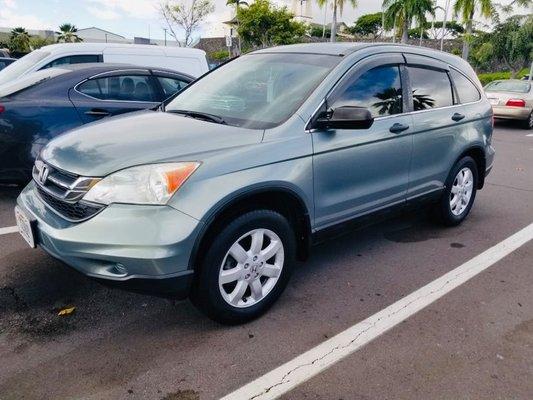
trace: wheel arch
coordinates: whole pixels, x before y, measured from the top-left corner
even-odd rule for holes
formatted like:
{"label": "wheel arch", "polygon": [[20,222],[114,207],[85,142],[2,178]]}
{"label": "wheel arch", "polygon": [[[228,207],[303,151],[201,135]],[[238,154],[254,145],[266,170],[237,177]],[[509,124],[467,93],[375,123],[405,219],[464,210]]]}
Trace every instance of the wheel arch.
{"label": "wheel arch", "polygon": [[484,185],[485,179],[486,161],[485,152],[482,146],[477,145],[466,148],[455,161],[453,165],[454,165],[460,160],[464,157],[469,156],[473,158],[478,168],[478,180],[477,189],[482,189]]}
{"label": "wheel arch", "polygon": [[305,260],[308,256],[311,240],[311,219],[309,209],[302,196],[295,190],[282,184],[263,186],[247,189],[235,194],[230,195],[216,204],[206,215],[203,219],[204,225],[196,240],[190,257],[189,266],[198,270],[200,255],[204,253],[213,236],[231,219],[245,212],[261,208],[278,212],[287,218],[295,230],[297,242],[297,255],[299,260]]}

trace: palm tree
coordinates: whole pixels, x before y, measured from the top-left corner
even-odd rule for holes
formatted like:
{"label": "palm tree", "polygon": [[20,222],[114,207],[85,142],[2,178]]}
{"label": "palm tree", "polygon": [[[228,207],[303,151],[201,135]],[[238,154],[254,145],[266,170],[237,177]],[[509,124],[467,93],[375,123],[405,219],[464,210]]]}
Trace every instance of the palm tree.
{"label": "palm tree", "polygon": [[[238,12],[241,6],[248,6],[248,2],[241,0],[227,0],[227,1],[226,5],[235,7],[235,18],[238,26],[239,23],[238,20]],[[238,47],[239,55],[241,52],[241,40],[239,35],[238,37]]]}
{"label": "palm tree", "polygon": [[77,30],[77,29],[74,25],[67,23],[60,25],[59,28],[60,32],[56,32],[57,35],[58,33],[58,42],[72,43],[75,42],[80,42],[83,40],[76,34]]}
{"label": "palm tree", "polygon": [[457,0],[454,5],[454,16],[456,17],[460,15],[465,27],[465,34],[463,40],[462,58],[468,60],[471,35],[473,30],[473,19],[476,12],[479,12],[482,17],[488,18],[492,15],[494,7],[491,0]]}
{"label": "palm tree", "polygon": [[[337,17],[337,11],[341,16],[344,6],[345,0],[332,0],[333,18],[332,16],[331,34],[330,41],[335,43],[336,39]],[[317,0],[318,5],[321,7],[325,6],[327,4],[327,0]],[[357,7],[357,0],[349,0],[350,3],[354,8]]]}
{"label": "palm tree", "polygon": [[401,43],[407,43],[408,39],[408,32],[413,20],[417,20],[420,23],[426,21],[425,14],[428,13],[433,13],[434,0],[383,0],[383,7],[385,10],[385,22],[388,28],[395,28],[397,23],[401,24],[402,34]]}
{"label": "palm tree", "polygon": [[15,51],[24,53],[31,50],[30,45],[30,35],[23,27],[18,27],[13,29],[10,33],[10,41],[9,46],[11,51]]}

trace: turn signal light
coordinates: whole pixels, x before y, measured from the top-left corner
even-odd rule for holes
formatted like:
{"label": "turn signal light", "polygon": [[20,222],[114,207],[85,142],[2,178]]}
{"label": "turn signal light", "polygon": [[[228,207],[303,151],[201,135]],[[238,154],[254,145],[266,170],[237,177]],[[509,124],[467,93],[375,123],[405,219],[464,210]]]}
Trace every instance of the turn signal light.
{"label": "turn signal light", "polygon": [[526,103],[525,100],[521,99],[509,99],[506,104],[506,106],[515,107],[525,107]]}
{"label": "turn signal light", "polygon": [[0,104],[0,113],[3,113],[5,111],[5,107],[4,106]]}

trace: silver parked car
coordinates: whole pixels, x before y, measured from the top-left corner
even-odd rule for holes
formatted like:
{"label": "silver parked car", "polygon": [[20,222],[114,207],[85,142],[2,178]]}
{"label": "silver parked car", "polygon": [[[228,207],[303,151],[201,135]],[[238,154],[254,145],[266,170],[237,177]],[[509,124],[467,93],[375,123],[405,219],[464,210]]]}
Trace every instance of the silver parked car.
{"label": "silver parked car", "polygon": [[485,92],[493,108],[495,118],[521,121],[525,129],[533,129],[533,86],[530,81],[511,79],[509,80],[500,80],[494,81],[485,86]]}
{"label": "silver parked car", "polygon": [[101,281],[189,297],[209,316],[224,323],[239,323],[258,316],[273,304],[287,285],[296,258],[305,259],[310,245],[366,218],[394,209],[430,202],[443,224],[458,225],[468,216],[475,198],[493,164],[492,109],[472,68],[463,60],[452,55],[418,47],[385,44],[323,43],[286,46],[253,52],[220,67],[188,86],[161,111],[145,111],[88,125],[50,141],[36,161],[32,181],[19,196],[16,214],[21,232],[31,246],[37,245],[82,273]]}

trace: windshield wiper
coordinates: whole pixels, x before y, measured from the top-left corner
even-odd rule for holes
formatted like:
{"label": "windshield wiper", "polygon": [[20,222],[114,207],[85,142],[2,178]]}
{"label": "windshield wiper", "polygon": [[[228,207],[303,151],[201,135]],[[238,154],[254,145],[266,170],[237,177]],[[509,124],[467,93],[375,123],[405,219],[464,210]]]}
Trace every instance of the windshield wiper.
{"label": "windshield wiper", "polygon": [[220,124],[227,124],[227,123],[222,117],[212,114],[202,112],[186,110],[166,110],[166,112],[179,114],[187,116],[193,118],[206,120]]}

